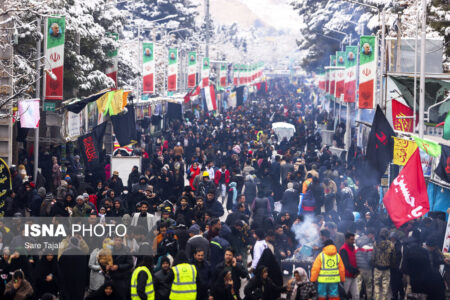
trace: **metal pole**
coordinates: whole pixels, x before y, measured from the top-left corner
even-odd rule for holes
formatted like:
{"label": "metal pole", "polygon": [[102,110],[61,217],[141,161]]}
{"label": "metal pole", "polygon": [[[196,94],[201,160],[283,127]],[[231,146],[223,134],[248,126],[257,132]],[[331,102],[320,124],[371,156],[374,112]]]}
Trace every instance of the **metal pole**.
{"label": "metal pole", "polygon": [[[39,99],[41,98],[40,87],[40,82],[41,82],[40,78],[41,60],[40,55],[41,57],[41,42],[40,37],[36,43],[36,58],[37,56],[36,65],[36,76],[39,80],[36,80],[35,95],[35,97]],[[35,129],[34,155],[34,170],[33,179],[35,183],[36,183],[38,171],[39,155],[39,127]],[[41,17],[37,17],[37,27],[40,32],[41,30]]]}
{"label": "metal pole", "polygon": [[381,56],[379,80],[379,86],[380,90],[379,91],[379,95],[377,103],[381,106],[383,105],[383,99],[384,95],[382,85],[383,87],[383,80],[385,61],[385,39],[386,23],[385,12],[385,8],[383,8],[382,13],[382,24],[381,45]]}
{"label": "metal pole", "polygon": [[208,57],[209,57],[209,46],[210,38],[209,33],[210,27],[210,19],[209,21],[210,15],[210,0],[205,0],[205,13],[206,29],[205,42],[206,40],[205,51],[205,56]]}
{"label": "metal pole", "polygon": [[136,100],[137,102],[141,100],[142,94],[141,95],[142,91],[141,86],[143,79],[142,75],[143,73],[143,69],[142,62],[141,62],[143,50],[142,49],[141,35],[142,31],[142,26],[141,22],[138,26],[138,48],[137,55],[138,53],[139,72],[140,72],[139,77],[137,84],[138,91],[137,92],[137,98]]}
{"label": "metal pole", "polygon": [[420,68],[421,66],[420,73],[420,87],[419,110],[419,137],[423,139],[424,131],[424,113],[425,91],[425,54],[426,32],[426,9],[427,7],[426,0],[422,0],[422,14],[421,43],[421,55]]}
{"label": "metal pole", "polygon": [[416,21],[416,30],[415,45],[414,66],[414,82],[413,103],[413,131],[415,134],[416,130],[416,106],[417,94],[417,68],[418,44],[419,24],[419,10],[417,10]]}

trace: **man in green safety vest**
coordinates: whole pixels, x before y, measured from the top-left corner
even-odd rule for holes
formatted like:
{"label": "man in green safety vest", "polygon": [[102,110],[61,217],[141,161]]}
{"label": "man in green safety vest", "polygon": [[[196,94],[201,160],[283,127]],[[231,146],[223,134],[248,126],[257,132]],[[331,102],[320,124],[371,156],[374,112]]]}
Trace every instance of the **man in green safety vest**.
{"label": "man in green safety vest", "polygon": [[328,298],[330,300],[338,300],[339,296],[338,287],[339,283],[345,281],[345,268],[341,258],[332,240],[326,240],[324,243],[323,251],[317,256],[311,270],[311,282],[318,282],[318,300],[324,300]]}
{"label": "man in green safety vest", "polygon": [[169,298],[171,300],[196,300],[197,292],[197,287],[198,279],[196,267],[193,265],[188,263],[188,259],[186,253],[180,250],[174,260],[174,265],[172,268],[172,273],[169,278],[174,280],[172,280],[171,292]]}
{"label": "man in green safety vest", "polygon": [[155,300],[155,294],[152,275],[150,271],[153,265],[153,260],[151,256],[145,255],[142,259],[140,266],[135,269],[132,275],[131,280],[131,300]]}

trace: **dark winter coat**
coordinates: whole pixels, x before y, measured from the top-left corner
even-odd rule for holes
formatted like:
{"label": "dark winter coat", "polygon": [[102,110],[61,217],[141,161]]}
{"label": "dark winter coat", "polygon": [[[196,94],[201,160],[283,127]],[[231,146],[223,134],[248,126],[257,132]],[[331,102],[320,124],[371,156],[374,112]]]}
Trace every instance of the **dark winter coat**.
{"label": "dark winter coat", "polygon": [[300,195],[298,191],[294,189],[287,189],[283,194],[281,202],[283,206],[282,207],[282,213],[287,212],[291,213],[293,212],[297,212],[299,203],[299,197]]}
{"label": "dark winter coat", "polygon": [[[34,291],[37,298],[41,297],[45,293],[51,293],[56,295],[59,290],[59,283],[58,285],[59,277],[58,266],[56,257],[52,258],[54,259],[50,261],[46,260],[48,259],[44,256],[37,262],[34,274]],[[48,282],[45,278],[52,273],[53,280]]]}
{"label": "dark winter coat", "polygon": [[210,211],[211,213],[211,217],[220,217],[224,214],[224,210],[222,205],[219,201],[215,200],[211,201],[206,200],[205,203],[205,205],[206,211]]}
{"label": "dark winter coat", "polygon": [[156,300],[165,300],[169,299],[169,297],[171,289],[172,282],[171,282],[169,277],[170,273],[170,269],[166,272],[162,269],[160,270],[154,274],[154,285]]}

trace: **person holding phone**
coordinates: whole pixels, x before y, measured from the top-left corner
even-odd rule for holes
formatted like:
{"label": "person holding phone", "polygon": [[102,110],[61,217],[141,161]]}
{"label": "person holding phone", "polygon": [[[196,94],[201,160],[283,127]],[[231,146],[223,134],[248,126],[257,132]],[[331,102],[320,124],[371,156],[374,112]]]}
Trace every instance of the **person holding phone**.
{"label": "person holding phone", "polygon": [[11,299],[12,300],[27,299],[33,296],[33,289],[31,285],[24,277],[24,273],[20,270],[16,270],[13,275],[12,279],[6,286],[3,300],[4,299],[7,300]]}

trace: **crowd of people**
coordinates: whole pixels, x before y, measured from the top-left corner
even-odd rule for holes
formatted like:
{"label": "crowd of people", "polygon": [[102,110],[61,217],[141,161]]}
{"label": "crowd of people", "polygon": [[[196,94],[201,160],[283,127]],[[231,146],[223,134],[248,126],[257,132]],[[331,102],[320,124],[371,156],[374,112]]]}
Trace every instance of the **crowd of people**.
{"label": "crowd of people", "polygon": [[[188,111],[185,120],[174,120],[158,135],[144,135],[134,147],[132,155],[142,156],[142,165],[130,166],[130,174],[121,174],[112,169],[106,156],[101,170],[84,170],[79,155],[73,155],[60,167],[60,155],[48,151],[41,154],[42,176],[30,181],[27,175],[32,173],[32,159],[28,164],[25,153],[20,166],[11,168],[13,187],[4,204],[4,216],[13,218],[18,225],[10,228],[0,220],[0,248],[3,254],[0,260],[0,293],[3,299],[176,299],[224,300],[241,299],[255,300],[290,299],[405,299],[406,295],[434,300],[445,299],[449,261],[441,252],[446,227],[445,213],[434,212],[421,219],[412,221],[396,230],[380,202],[379,186],[363,186],[359,166],[363,158],[362,151],[353,143],[346,155],[336,156],[322,141],[320,130],[334,123],[330,113],[313,101],[312,88],[304,85],[301,94],[296,94],[298,87],[285,80],[270,81],[267,94],[262,90],[251,96],[243,106],[228,109],[221,114],[202,113],[197,117]],[[127,227],[127,236],[106,236],[101,239],[86,240],[79,236],[69,236],[56,254],[29,255],[21,246],[24,239],[21,218],[26,216],[39,217],[87,217],[92,224],[108,221],[111,217],[120,218]],[[297,129],[292,137],[279,140],[270,125],[275,122],[288,122]],[[337,123],[335,136],[336,146],[342,143],[345,127]]]}

